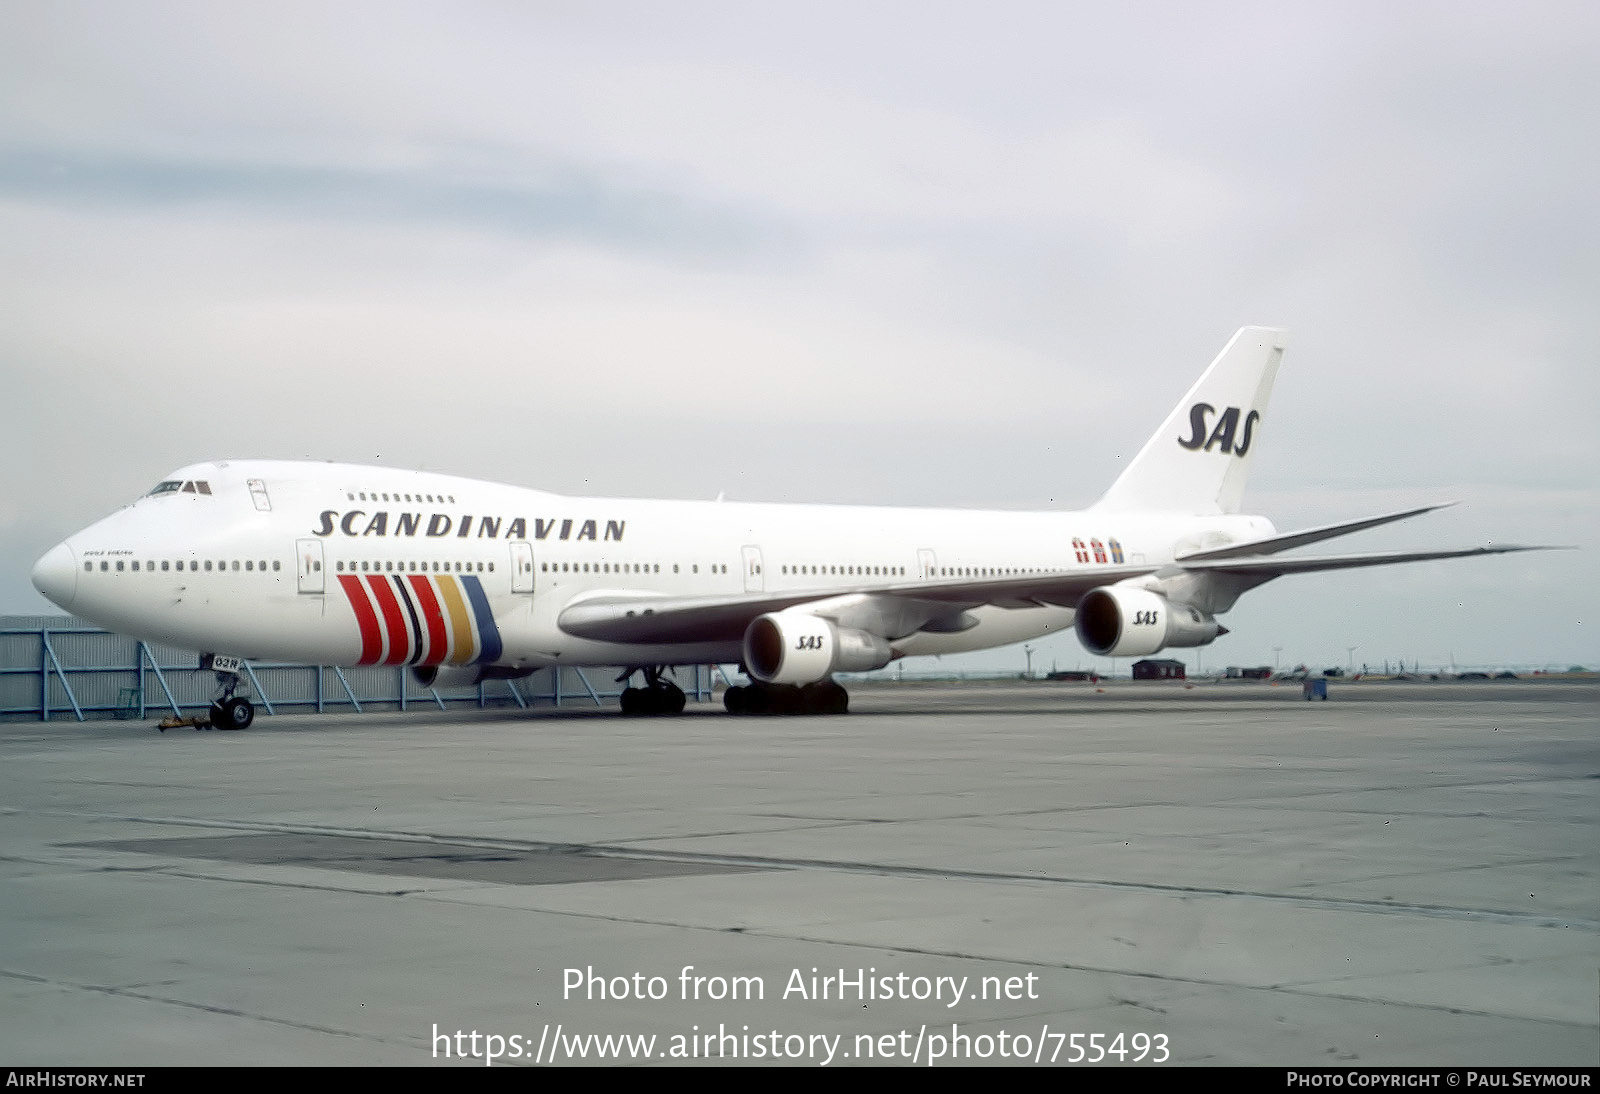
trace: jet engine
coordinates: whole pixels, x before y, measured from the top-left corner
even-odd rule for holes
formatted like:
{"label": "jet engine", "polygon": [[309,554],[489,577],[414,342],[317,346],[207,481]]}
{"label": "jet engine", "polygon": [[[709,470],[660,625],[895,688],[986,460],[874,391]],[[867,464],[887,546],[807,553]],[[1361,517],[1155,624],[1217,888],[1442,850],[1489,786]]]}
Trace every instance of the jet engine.
{"label": "jet engine", "polygon": [[474,687],[487,680],[519,678],[529,674],[532,669],[517,669],[506,666],[469,664],[465,665],[438,665],[414,666],[411,671],[412,678],[422,687],[438,689],[452,689]]}
{"label": "jet engine", "polygon": [[886,639],[860,630],[841,627],[830,620],[802,611],[788,610],[759,616],[749,624],[743,639],[744,668],[758,681],[771,684],[805,684],[823,680],[836,671],[868,671],[886,666],[894,656]]}
{"label": "jet engine", "polygon": [[1098,656],[1145,656],[1167,647],[1194,647],[1207,645],[1226,631],[1212,616],[1190,605],[1172,602],[1159,594],[1145,589],[1109,585],[1092,590],[1083,597],[1076,609],[1075,627],[1079,640],[1086,649]]}

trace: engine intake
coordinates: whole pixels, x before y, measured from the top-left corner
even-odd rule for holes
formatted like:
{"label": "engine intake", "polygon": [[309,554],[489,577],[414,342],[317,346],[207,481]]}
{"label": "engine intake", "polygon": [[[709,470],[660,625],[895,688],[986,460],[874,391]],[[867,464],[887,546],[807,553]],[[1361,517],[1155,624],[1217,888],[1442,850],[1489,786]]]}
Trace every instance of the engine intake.
{"label": "engine intake", "polygon": [[1110,586],[1090,590],[1077,605],[1075,627],[1079,640],[1086,649],[1098,656],[1144,656],[1168,647],[1194,647],[1207,645],[1226,632],[1211,615],[1189,605],[1172,602],[1149,590],[1128,587]]}
{"label": "engine intake", "polygon": [[761,682],[776,684],[804,684],[819,681],[838,671],[868,671],[886,666],[894,656],[886,639],[860,630],[840,627],[830,620],[804,612],[791,610],[763,615],[750,622],[743,640],[744,664],[750,675]]}

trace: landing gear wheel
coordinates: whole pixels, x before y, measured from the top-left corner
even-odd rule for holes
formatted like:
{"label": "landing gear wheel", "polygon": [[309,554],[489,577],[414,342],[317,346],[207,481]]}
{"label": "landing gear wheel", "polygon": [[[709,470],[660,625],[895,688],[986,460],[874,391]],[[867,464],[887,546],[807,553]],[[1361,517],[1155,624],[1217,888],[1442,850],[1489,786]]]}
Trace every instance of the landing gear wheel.
{"label": "landing gear wheel", "polygon": [[773,714],[797,714],[803,712],[803,699],[800,687],[795,685],[769,685],[769,697],[768,708]]}
{"label": "landing gear wheel", "polygon": [[823,680],[802,687],[793,685],[756,683],[746,686],[730,686],[724,694],[724,706],[730,714],[741,715],[793,714],[824,715],[845,714],[848,709],[848,692],[833,680]]}
{"label": "landing gear wheel", "polygon": [[801,690],[800,701],[800,712],[809,715],[829,715],[846,713],[848,703],[848,694],[844,688],[831,680],[826,680],[803,686]]}
{"label": "landing gear wheel", "polygon": [[686,704],[686,696],[680,688],[670,682],[658,680],[644,688],[626,687],[621,696],[622,713],[627,716],[641,716],[670,714],[674,715],[682,712]]}
{"label": "landing gear wheel", "polygon": [[212,706],[211,713],[213,727],[220,730],[244,730],[252,724],[255,712],[253,706],[248,700],[241,697],[234,697]]}

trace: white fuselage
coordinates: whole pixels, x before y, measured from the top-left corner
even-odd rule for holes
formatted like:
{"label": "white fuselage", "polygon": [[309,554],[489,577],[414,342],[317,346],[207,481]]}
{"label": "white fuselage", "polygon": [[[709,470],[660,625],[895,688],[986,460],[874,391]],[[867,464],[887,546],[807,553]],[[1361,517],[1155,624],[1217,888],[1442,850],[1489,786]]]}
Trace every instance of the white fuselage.
{"label": "white fuselage", "polygon": [[[562,610],[585,597],[814,592],[818,598],[924,581],[1060,572],[1119,562],[1160,566],[1179,553],[1272,534],[1263,517],[976,511],[570,497],[432,473],[311,462],[226,461],[190,466],[172,474],[165,487],[72,536],[42,560],[35,579],[51,599],[89,620],[139,637],[208,652],[339,665],[491,663],[506,666],[683,664],[739,661],[738,642],[640,644],[591,641],[567,634],[556,623]],[[978,624],[958,633],[916,633],[895,643],[904,655],[954,653],[1032,639],[1073,627],[1072,608],[982,606],[971,611]]]}

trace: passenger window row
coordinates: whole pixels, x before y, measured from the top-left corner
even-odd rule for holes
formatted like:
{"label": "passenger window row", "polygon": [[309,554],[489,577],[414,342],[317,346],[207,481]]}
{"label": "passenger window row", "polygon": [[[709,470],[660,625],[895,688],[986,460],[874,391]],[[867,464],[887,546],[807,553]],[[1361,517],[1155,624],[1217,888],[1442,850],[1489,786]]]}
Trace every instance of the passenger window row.
{"label": "passenger window row", "polygon": [[[661,563],[617,563],[607,562],[583,563],[553,562],[547,561],[540,564],[540,572],[559,573],[604,573],[608,574],[641,573],[662,573]],[[727,564],[712,564],[707,567],[707,573],[728,573]],[[676,574],[681,572],[681,564],[673,563],[669,572]],[[691,564],[691,573],[700,574],[700,564]]]}
{"label": "passenger window row", "polygon": [[[196,572],[203,570],[207,572],[265,572],[269,569],[267,560],[191,560],[160,560],[159,571]],[[114,565],[115,572],[141,572],[140,560],[115,560]],[[157,572],[158,566],[155,560],[147,560],[143,562],[142,572]],[[100,572],[109,572],[114,568],[111,560],[101,560],[98,567]],[[84,563],[84,572],[94,572],[95,563],[91,560]],[[271,564],[271,571],[276,572],[281,571],[281,561],[274,560]]]}
{"label": "passenger window row", "polygon": [[862,576],[905,576],[906,567],[883,566],[847,565],[805,565],[795,566],[783,565],[780,572],[785,575],[807,576],[813,575]]}
{"label": "passenger window row", "polygon": [[405,572],[411,573],[495,572],[494,562],[428,561],[419,562],[414,560],[349,561],[337,560],[335,566],[336,572]]}
{"label": "passenger window row", "polygon": [[453,495],[368,491],[347,491],[347,498],[351,501],[374,501],[416,503],[455,504],[456,500]]}

